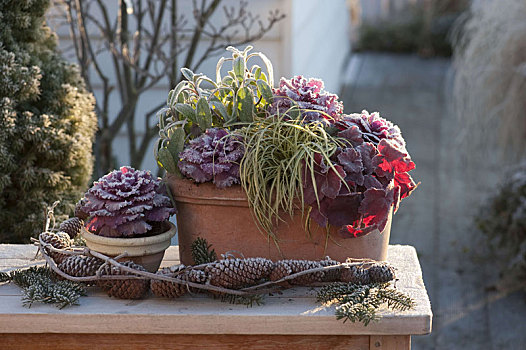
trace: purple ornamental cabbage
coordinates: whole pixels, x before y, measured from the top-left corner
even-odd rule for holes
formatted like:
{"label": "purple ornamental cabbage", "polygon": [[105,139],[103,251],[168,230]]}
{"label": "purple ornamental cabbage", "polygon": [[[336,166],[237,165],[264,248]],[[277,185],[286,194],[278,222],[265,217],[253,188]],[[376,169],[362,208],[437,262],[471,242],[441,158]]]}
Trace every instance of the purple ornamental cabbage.
{"label": "purple ornamental cabbage", "polygon": [[351,141],[353,145],[359,144],[363,141],[372,143],[377,146],[382,139],[393,140],[398,146],[405,149],[406,144],[403,138],[399,127],[395,125],[391,122],[381,117],[378,112],[375,112],[370,114],[365,110],[360,114],[343,115],[341,119],[335,122],[335,126],[342,131],[338,135]]}
{"label": "purple ornamental cabbage", "polygon": [[322,121],[327,123],[330,118],[323,114],[316,111],[324,112],[334,119],[338,119],[343,112],[343,103],[338,101],[338,96],[324,91],[324,85],[323,81],[313,78],[307,79],[301,76],[296,76],[289,80],[281,77],[279,88],[273,89],[274,95],[274,101],[270,108],[271,114],[276,114],[278,110],[282,113],[285,112],[296,103],[300,109],[307,110],[316,110],[312,111],[303,112],[303,116],[306,121]]}
{"label": "purple ornamental cabbage", "polygon": [[244,147],[239,137],[229,134],[227,130],[212,128],[190,142],[180,154],[180,160],[178,164],[181,173],[199,183],[211,181],[219,188],[223,188],[240,183],[239,172],[239,164],[244,154]]}
{"label": "purple ornamental cabbage", "polygon": [[152,229],[152,223],[161,222],[169,219],[170,215],[175,214],[176,210],[172,205],[170,198],[161,192],[160,181],[151,175],[149,171],[136,170],[130,167],[121,167],[120,170],[115,170],[100,178],[88,191],[85,195],[86,202],[82,207],[82,211],[86,212],[89,216],[87,220],[86,227],[89,231],[101,236],[112,237],[130,237],[143,235]]}

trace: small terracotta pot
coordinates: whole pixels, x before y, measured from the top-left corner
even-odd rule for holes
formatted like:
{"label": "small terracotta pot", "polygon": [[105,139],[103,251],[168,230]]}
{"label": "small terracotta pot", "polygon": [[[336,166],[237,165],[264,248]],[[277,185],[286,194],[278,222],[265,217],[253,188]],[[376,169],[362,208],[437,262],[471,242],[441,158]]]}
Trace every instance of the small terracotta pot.
{"label": "small terracotta pot", "polygon": [[82,231],[82,237],[86,240],[86,244],[90,249],[109,256],[114,257],[126,251],[128,255],[121,260],[131,260],[138,264],[143,266],[148,272],[156,272],[158,269],[164,256],[165,250],[170,246],[172,237],[176,235],[177,229],[173,223],[166,221],[169,226],[168,230],[160,234],[154,236],[133,238],[119,238],[105,237],[89,233],[83,226]]}
{"label": "small terracotta pot", "polygon": [[389,241],[392,213],[392,208],[389,216],[389,220],[383,232],[375,231],[363,237],[345,239],[340,236],[337,228],[331,228],[328,237],[325,228],[321,228],[313,221],[310,225],[310,235],[304,228],[305,221],[300,212],[287,222],[279,224],[275,231],[278,238],[278,245],[264,233],[259,230],[255,222],[245,193],[239,185],[224,189],[219,189],[212,183],[195,184],[190,180],[180,178],[169,174],[166,179],[175,200],[178,211],[177,218],[180,257],[182,264],[193,264],[191,253],[191,244],[198,237],[205,238],[213,247],[218,254],[223,254],[229,251],[237,251],[247,257],[265,257],[273,260],[288,259],[300,259],[317,260],[329,256],[333,259],[344,262],[346,258],[369,258],[377,260],[385,260]]}

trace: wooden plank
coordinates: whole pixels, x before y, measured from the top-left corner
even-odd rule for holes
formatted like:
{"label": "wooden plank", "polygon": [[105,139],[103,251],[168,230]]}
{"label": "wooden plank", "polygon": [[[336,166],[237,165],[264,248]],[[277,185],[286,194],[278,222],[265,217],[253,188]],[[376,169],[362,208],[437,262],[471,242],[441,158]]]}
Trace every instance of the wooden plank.
{"label": "wooden plank", "polygon": [[[334,318],[334,307],[326,307],[315,302],[315,290],[305,287],[292,289],[266,297],[264,306],[249,308],[244,306],[227,304],[203,295],[189,295],[173,300],[152,297],[140,301],[119,300],[107,297],[104,293],[95,288],[90,288],[88,296],[80,299],[80,306],[72,307],[60,310],[53,306],[36,304],[30,309],[22,307],[20,292],[17,287],[9,284],[0,285],[0,333],[32,332],[37,333],[122,333],[181,334],[253,334],[256,329],[263,334],[371,335],[426,334],[430,332],[432,315],[415,249],[408,246],[389,246],[388,260],[397,268],[398,280],[395,287],[412,296],[416,302],[416,309],[402,312],[393,312],[383,308],[379,313],[383,318],[378,322],[373,323],[366,327],[360,324],[342,323]],[[6,266],[21,252],[29,259],[23,248],[19,247],[16,254],[6,254],[9,258],[0,259],[0,263]],[[168,257],[177,252],[177,247],[170,247]],[[141,331],[137,330],[137,324],[141,324]],[[174,260],[166,260],[171,264]]]}
{"label": "wooden plank", "polygon": [[411,335],[370,335],[370,350],[411,350]]}
{"label": "wooden plank", "polygon": [[19,269],[25,269],[34,266],[41,266],[45,264],[45,261],[41,260],[16,259],[7,259],[3,260],[0,260],[0,272],[8,272]]}
{"label": "wooden plank", "polygon": [[[20,296],[1,296],[0,301],[0,332],[11,333],[25,332],[44,333],[139,333],[162,334],[253,334],[255,330],[264,334],[315,334],[340,335],[387,334],[422,334],[425,322],[420,315],[407,316],[390,313],[378,322],[372,323],[366,327],[359,323],[346,323],[336,320],[333,308],[320,306],[311,298],[267,298],[264,306],[248,308],[242,305],[233,305],[208,298],[198,298],[185,297],[175,300],[150,298],[143,300],[117,300],[106,296],[81,298],[81,306],[61,309],[48,305],[34,304],[30,309],[22,307]],[[141,325],[141,329],[137,330],[137,325]]]}
{"label": "wooden plank", "polygon": [[104,335],[95,334],[2,334],[2,345],[5,349],[18,350],[34,350],[79,349],[92,350],[95,346],[97,350],[133,349],[236,349],[270,350],[275,349],[293,350],[318,349],[342,349],[365,350],[369,349],[369,336],[324,336],[302,335],[291,336],[275,335],[182,335],[108,334]]}
{"label": "wooden plank", "polygon": [[38,248],[36,246],[25,244],[0,244],[0,260],[16,258],[17,259],[32,259],[34,258]]}

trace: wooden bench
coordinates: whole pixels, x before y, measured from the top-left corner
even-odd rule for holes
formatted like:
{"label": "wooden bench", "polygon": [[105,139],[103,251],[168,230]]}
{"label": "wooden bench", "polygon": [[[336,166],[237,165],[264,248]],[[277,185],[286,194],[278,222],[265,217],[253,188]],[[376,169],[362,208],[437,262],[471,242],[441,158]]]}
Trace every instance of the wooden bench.
{"label": "wooden bench", "polygon": [[[138,301],[122,300],[110,298],[94,287],[89,289],[88,296],[81,298],[80,305],[66,308],[62,310],[50,305],[35,304],[30,308],[22,307],[20,288],[12,284],[0,284],[0,349],[180,349],[368,349],[382,350],[393,349],[411,349],[411,335],[429,334],[431,330],[432,313],[415,249],[410,246],[393,245],[389,247],[388,259],[397,269],[397,288],[411,296],[416,302],[415,309],[403,312],[393,312],[381,309],[381,320],[370,324],[366,327],[361,324],[335,320],[334,307],[325,307],[316,302],[314,289],[305,287],[290,289],[278,295],[266,296],[264,305],[250,308],[221,302],[205,295],[187,295],[178,299],[164,299],[153,297]],[[44,263],[33,259],[37,248],[29,245],[5,245],[0,245],[0,272]],[[178,249],[174,246],[168,249],[162,266],[168,266],[178,263]]]}

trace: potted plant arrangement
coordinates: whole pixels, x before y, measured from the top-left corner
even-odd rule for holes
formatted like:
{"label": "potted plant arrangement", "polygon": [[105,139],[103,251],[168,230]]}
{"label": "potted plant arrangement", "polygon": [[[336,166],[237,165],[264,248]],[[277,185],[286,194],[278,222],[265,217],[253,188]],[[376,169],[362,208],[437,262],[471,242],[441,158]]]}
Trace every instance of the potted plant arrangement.
{"label": "potted plant arrangement", "polygon": [[168,221],[169,217],[176,212],[169,197],[163,193],[160,180],[152,176],[150,172],[137,170],[130,167],[122,167],[100,178],[85,194],[84,198],[78,204],[77,216],[86,221],[82,231],[82,236],[90,249],[111,256],[117,256],[126,252],[126,260],[131,260],[152,272],[156,272],[159,267],[165,251],[170,245],[171,239],[176,233],[176,228],[174,224]]}
{"label": "potted plant arrangement", "polygon": [[[325,91],[321,80],[297,76],[290,79],[281,78],[278,86],[274,88],[272,63],[263,53],[251,53],[252,46],[242,51],[229,47],[232,57],[219,59],[215,81],[201,74],[195,74],[186,68],[182,69],[185,79],[168,94],[167,106],[159,111],[159,138],[155,150],[157,161],[167,172],[166,179],[178,208],[177,218],[181,261],[185,264],[192,264],[190,244],[198,237],[206,238],[218,252],[239,251],[245,256],[259,256],[274,259],[320,259],[326,255],[343,262],[347,257],[385,260],[392,214],[397,210],[401,200],[409,195],[417,186],[409,174],[414,167],[399,128],[376,113],[343,114],[343,106],[337,96]],[[222,76],[222,66],[231,61],[232,69]],[[256,60],[262,61],[265,70],[252,62]]]}

